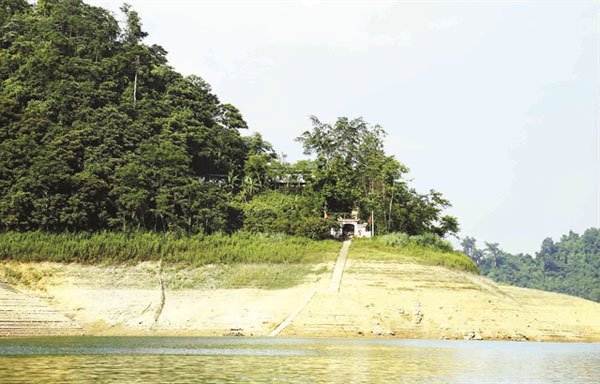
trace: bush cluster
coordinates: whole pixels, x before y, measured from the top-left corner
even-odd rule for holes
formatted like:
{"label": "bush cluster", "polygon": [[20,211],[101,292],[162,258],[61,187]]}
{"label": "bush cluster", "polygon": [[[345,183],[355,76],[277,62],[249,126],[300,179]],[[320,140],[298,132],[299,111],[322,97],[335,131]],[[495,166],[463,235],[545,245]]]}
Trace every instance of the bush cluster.
{"label": "bush cluster", "polygon": [[376,239],[380,242],[384,244],[396,247],[406,247],[415,246],[437,250],[445,252],[450,252],[454,251],[452,244],[434,233],[427,233],[420,235],[410,236],[405,233],[400,233],[396,232],[380,236]]}
{"label": "bush cluster", "polygon": [[314,207],[314,202],[310,197],[283,191],[266,191],[253,198],[244,208],[244,230],[253,233],[283,233],[296,236],[300,236],[315,240],[326,239],[330,238],[330,229],[340,225],[333,219],[325,219],[321,217]]}

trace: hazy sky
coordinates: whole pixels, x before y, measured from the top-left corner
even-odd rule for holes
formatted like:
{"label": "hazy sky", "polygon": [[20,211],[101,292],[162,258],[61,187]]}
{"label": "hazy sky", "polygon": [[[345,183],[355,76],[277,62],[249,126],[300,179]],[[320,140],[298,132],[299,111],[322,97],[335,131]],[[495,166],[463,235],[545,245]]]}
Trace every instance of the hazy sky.
{"label": "hazy sky", "polygon": [[[259,131],[292,161],[303,158],[301,147],[293,139],[310,126],[308,115],[316,115],[323,121],[332,122],[339,116],[362,117],[368,122],[381,124],[388,132],[386,150],[411,169],[412,184],[423,193],[434,187],[455,205],[448,212],[458,217],[462,229],[460,236],[473,235],[483,247],[483,240],[499,242],[506,251],[535,253],[544,237],[556,238],[572,229],[578,233],[592,226],[600,226],[599,27],[599,1],[396,2],[386,1],[327,2],[323,1],[280,2],[264,1],[129,1],[140,15],[148,36],[145,43],[162,45],[169,53],[169,62],[179,73],[199,75],[209,82],[221,100],[238,106],[253,131]],[[118,9],[120,1],[86,1],[111,9],[121,19]]]}

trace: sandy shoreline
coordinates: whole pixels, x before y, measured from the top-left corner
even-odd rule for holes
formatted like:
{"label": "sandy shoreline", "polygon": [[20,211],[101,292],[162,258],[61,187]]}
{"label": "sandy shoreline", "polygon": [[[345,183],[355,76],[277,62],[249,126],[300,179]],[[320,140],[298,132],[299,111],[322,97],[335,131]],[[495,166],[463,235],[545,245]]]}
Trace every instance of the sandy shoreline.
{"label": "sandy shoreline", "polygon": [[[330,292],[328,288],[333,268],[332,262],[318,274],[309,276],[304,283],[288,289],[225,288],[172,289],[166,288],[164,304],[161,309],[161,290],[152,264],[132,266],[97,266],[65,265],[46,263],[18,265],[23,270],[43,276],[31,287],[16,287],[31,297],[40,298],[81,328],[76,332],[88,335],[268,336],[312,294],[311,298],[298,314],[278,335],[282,337],[378,337],[444,339],[595,342],[600,341],[600,304],[571,296],[500,285],[482,277],[437,267],[414,264],[348,260],[341,283],[339,292]],[[0,311],[2,304],[2,290],[0,290]]]}

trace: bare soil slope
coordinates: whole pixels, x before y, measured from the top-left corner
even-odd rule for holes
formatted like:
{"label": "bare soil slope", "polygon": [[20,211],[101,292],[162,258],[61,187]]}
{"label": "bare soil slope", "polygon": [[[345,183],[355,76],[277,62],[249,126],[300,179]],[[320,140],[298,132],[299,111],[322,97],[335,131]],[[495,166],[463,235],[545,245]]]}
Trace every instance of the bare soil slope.
{"label": "bare soil slope", "polygon": [[[303,283],[287,289],[217,288],[211,278],[217,268],[209,266],[195,269],[167,269],[162,273],[165,284],[164,305],[161,305],[161,291],[156,264],[144,263],[133,266],[98,266],[66,265],[49,263],[25,264],[6,263],[0,266],[15,271],[21,278],[12,284],[31,295],[47,297],[54,308],[67,315],[89,335],[228,335],[267,336],[313,292],[317,291],[310,301],[279,335],[302,337],[381,337],[564,341],[600,341],[600,304],[571,296],[500,285],[479,276],[438,267],[407,263],[350,259],[346,263],[339,292],[328,292],[334,263],[315,266]],[[8,300],[6,290],[0,290],[0,313],[5,310]]]}

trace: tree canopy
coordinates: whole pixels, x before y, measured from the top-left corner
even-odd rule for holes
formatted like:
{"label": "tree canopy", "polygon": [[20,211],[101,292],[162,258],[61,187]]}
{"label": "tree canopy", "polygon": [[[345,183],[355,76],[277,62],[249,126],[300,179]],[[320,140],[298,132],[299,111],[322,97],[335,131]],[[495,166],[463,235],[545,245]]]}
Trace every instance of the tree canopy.
{"label": "tree canopy", "polygon": [[[348,214],[356,207],[365,221],[372,211],[378,232],[402,231],[412,235],[432,232],[442,236],[458,231],[457,219],[441,214],[451,204],[436,191],[420,195],[401,178],[409,169],[383,151],[384,129],[359,119],[339,118],[332,126],[312,117],[312,129],[298,138],[312,159],[290,164],[260,134],[240,135],[249,126],[236,106],[222,102],[200,76],[183,76],[168,65],[164,47],[144,44],[146,33],[138,13],[125,3],[121,8],[124,21],[120,24],[109,11],[74,0],[40,0],[34,5],[22,0],[0,0],[0,228],[5,231],[82,231],[135,229],[198,232],[232,232],[240,229],[282,231],[314,237],[326,236],[322,212]],[[260,217],[268,218],[265,223],[256,221]]]}
{"label": "tree canopy", "polygon": [[419,235],[425,233],[433,233],[443,236],[458,232],[458,223],[455,217],[442,216],[442,210],[450,206],[450,202],[442,197],[440,193],[433,190],[428,194],[420,194],[408,187],[407,181],[402,177],[410,170],[384,151],[385,130],[379,125],[370,125],[361,118],[351,120],[344,117],[338,119],[333,125],[321,122],[317,117],[311,116],[313,129],[302,134],[296,139],[302,143],[306,155],[316,155],[314,179],[310,187],[313,193],[318,196],[325,209],[334,212],[349,212],[358,207],[361,218],[367,220],[373,214],[379,232],[383,233],[400,231],[412,235]]}
{"label": "tree canopy", "polygon": [[550,238],[545,239],[535,257],[525,254],[512,255],[500,249],[499,244],[485,242],[485,249],[477,249],[475,239],[471,237],[465,237],[462,241],[463,252],[477,263],[480,273],[496,281],[519,286],[563,293],[581,297],[595,301],[600,303],[600,228],[589,228],[582,235],[572,232],[564,236],[556,243]]}
{"label": "tree canopy", "polygon": [[166,230],[180,227],[196,231],[225,230],[233,208],[228,203],[225,191],[219,185],[199,183],[199,178],[211,174],[241,173],[250,147],[238,132],[247,126],[238,110],[230,104],[222,104],[206,82],[197,76],[183,77],[167,65],[166,52],[161,46],[142,44],[145,35],[138,14],[127,5],[121,7],[127,19],[123,29],[107,10],[85,4],[79,0],[46,1],[31,6],[25,2],[4,1],[1,9],[2,31],[0,62],[0,126],[0,220],[5,229],[66,230],[135,227]]}

